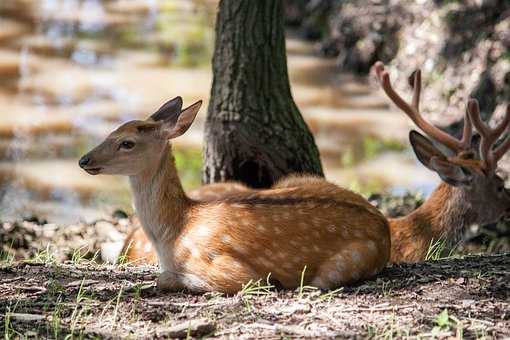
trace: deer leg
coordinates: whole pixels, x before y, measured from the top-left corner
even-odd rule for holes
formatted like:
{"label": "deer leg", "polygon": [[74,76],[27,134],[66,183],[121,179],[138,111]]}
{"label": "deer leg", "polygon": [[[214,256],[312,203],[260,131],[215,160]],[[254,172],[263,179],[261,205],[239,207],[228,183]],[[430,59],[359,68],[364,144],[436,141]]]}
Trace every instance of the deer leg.
{"label": "deer leg", "polygon": [[310,285],[323,289],[330,289],[350,283],[353,283],[361,279],[373,277],[383,269],[386,263],[385,258],[379,249],[379,245],[371,239],[363,242],[359,241],[354,241],[338,247],[339,251],[335,254],[321,266],[312,280]]}
{"label": "deer leg", "polygon": [[179,279],[179,276],[175,273],[168,271],[163,271],[158,277],[156,282],[157,288],[158,290],[168,292],[175,292],[184,290],[185,288],[184,286]]}
{"label": "deer leg", "polygon": [[213,289],[228,294],[233,294],[241,290],[243,285],[249,282],[250,280],[255,281],[261,278],[251,266],[238,259],[228,255],[221,255],[212,260],[209,267],[206,275]]}

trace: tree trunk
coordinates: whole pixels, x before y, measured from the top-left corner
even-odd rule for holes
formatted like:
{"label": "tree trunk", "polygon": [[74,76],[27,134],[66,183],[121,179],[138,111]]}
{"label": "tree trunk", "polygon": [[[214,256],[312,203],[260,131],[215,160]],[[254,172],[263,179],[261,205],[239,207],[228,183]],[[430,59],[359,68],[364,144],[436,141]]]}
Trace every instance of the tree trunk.
{"label": "tree trunk", "polygon": [[203,182],[208,183],[230,180],[236,180],[253,187],[269,187],[281,177],[290,173],[305,173],[323,176],[319,153],[312,136],[297,107],[292,98],[287,71],[282,4],[280,0],[221,0],[216,25],[216,40],[213,61],[213,82],[205,129],[205,144]]}

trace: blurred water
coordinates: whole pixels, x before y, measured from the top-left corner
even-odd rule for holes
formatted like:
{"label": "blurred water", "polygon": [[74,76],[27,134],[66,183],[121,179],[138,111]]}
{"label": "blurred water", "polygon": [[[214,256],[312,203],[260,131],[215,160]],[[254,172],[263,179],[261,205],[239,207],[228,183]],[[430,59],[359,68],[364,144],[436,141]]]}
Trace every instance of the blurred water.
{"label": "blurred water", "polygon": [[[217,1],[109,0],[1,0],[0,5],[0,221],[35,214],[56,222],[72,222],[80,219],[93,220],[118,208],[131,210],[129,190],[124,179],[104,176],[89,177],[76,166],[78,157],[123,121],[147,116],[169,98],[180,94],[187,103],[200,99],[207,100],[211,82],[210,59],[212,53],[214,20]],[[294,97],[317,139],[328,178],[344,185],[365,190],[393,188],[404,190],[420,187],[430,188],[434,180],[433,176],[419,167],[411,154],[393,150],[385,140],[405,142],[408,126],[405,118],[388,110],[384,99],[370,87],[365,80],[338,74],[334,60],[321,59],[314,54],[313,45],[293,38],[291,34],[287,40],[289,69]],[[202,113],[191,131],[176,142],[179,166],[187,188],[198,185],[204,113]]]}

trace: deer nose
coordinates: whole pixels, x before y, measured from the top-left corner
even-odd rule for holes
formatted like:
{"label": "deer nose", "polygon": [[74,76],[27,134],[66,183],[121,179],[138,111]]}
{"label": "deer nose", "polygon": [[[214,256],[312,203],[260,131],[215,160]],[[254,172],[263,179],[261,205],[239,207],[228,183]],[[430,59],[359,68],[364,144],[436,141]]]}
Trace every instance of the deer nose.
{"label": "deer nose", "polygon": [[90,163],[90,157],[86,155],[82,157],[81,158],[78,163],[81,168],[83,168]]}

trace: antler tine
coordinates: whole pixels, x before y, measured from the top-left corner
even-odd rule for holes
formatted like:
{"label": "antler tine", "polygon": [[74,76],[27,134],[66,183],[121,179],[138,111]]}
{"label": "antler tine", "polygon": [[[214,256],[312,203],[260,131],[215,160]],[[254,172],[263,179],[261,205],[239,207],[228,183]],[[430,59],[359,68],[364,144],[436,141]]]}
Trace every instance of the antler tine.
{"label": "antler tine", "polygon": [[469,113],[469,104],[466,109],[464,121],[464,125],[462,137],[461,141],[462,147],[464,150],[468,150],[471,146],[471,141],[473,133],[473,127],[471,119]]}
{"label": "antler tine", "polygon": [[390,80],[389,73],[386,71],[382,62],[378,61],[374,66],[375,73],[383,89],[387,95],[395,104],[398,107],[408,115],[415,124],[418,127],[430,137],[434,139],[438,142],[444,145],[453,151],[459,152],[465,149],[464,143],[432,125],[425,120],[421,115],[419,111],[419,103],[421,91],[421,74],[420,70],[415,71],[411,77],[409,82],[413,89],[412,103],[410,104],[400,97],[393,88]]}
{"label": "antler tine", "polygon": [[421,70],[417,69],[410,75],[409,80],[409,84],[413,90],[412,105],[419,113],[419,106],[421,91]]}
{"label": "antler tine", "polygon": [[507,107],[506,114],[502,122],[492,129],[482,121],[478,102],[474,99],[469,100],[468,108],[469,114],[473,124],[481,136],[480,154],[487,167],[491,169],[494,169],[498,160],[502,157],[510,145],[510,143],[507,136],[503,144],[493,151],[492,148],[502,134],[506,132],[510,124],[510,106]]}

